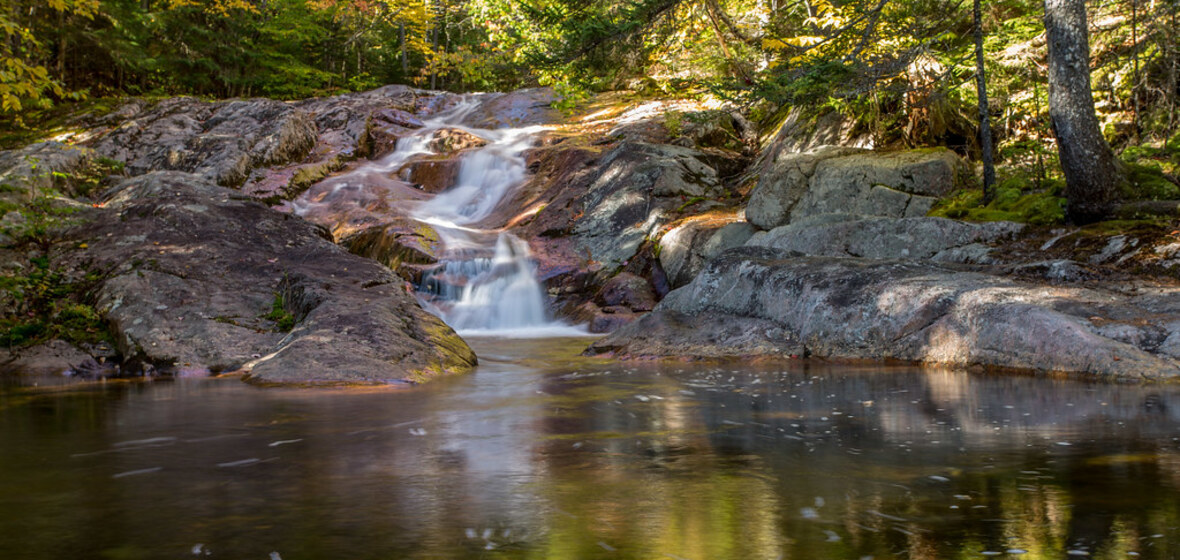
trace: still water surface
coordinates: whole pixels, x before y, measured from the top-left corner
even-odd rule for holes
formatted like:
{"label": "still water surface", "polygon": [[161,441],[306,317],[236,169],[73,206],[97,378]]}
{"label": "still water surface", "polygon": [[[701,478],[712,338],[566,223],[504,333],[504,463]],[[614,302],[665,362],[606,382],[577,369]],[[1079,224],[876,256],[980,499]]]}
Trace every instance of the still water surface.
{"label": "still water surface", "polygon": [[574,357],[586,340],[473,340],[483,362],[478,372],[407,391],[257,389],[228,378],[44,387],[12,382],[0,389],[0,559],[226,558],[230,559],[569,558],[802,559],[1129,558],[1171,559],[1180,556],[1180,387],[1103,385],[1019,377],[984,376],[944,370],[781,363],[717,367],[678,363],[611,363]]}

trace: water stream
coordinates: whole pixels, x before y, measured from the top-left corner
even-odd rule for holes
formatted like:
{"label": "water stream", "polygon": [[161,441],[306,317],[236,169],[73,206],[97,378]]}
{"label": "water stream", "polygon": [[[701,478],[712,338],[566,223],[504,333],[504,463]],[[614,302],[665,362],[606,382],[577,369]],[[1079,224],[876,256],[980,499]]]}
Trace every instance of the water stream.
{"label": "water stream", "polygon": [[[521,154],[532,145],[534,137],[544,126],[498,129],[484,129],[463,124],[483,100],[480,95],[472,95],[423,121],[424,126],[398,141],[395,151],[380,159],[360,166],[346,175],[334,179],[337,188],[360,188],[396,173],[415,158],[437,155],[430,145],[440,130],[449,129],[480,137],[487,145],[462,152],[455,184],[432,198],[416,204],[409,212],[409,217],[429,225],[438,235],[444,247],[438,266],[424,274],[418,287],[420,303],[463,335],[484,334],[525,337],[585,334],[584,331],[551,318],[546,293],[536,277],[536,267],[527,242],[506,231],[480,226],[527,178],[526,162]],[[296,205],[296,214],[304,210]]]}
{"label": "water stream", "polygon": [[902,367],[858,367],[798,362],[719,366],[684,363],[613,363],[578,357],[585,340],[472,338],[482,364],[473,374],[444,379],[410,391],[258,389],[231,378],[112,383],[52,388],[0,384],[0,557],[27,560],[189,558],[282,560],[443,558],[933,560],[956,558],[1166,560],[1180,556],[1180,387],[1099,385],[1041,378],[974,375],[959,371]]}

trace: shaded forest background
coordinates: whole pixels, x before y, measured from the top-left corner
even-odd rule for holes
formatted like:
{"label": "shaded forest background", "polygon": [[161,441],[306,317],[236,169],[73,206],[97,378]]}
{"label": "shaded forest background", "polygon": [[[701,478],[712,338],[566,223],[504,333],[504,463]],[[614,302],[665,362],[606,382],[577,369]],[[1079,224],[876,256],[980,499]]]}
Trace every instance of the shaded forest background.
{"label": "shaded forest background", "polygon": [[[972,4],[954,0],[405,0],[14,0],[0,16],[0,97],[5,128],[14,129],[51,118],[56,105],[130,95],[304,98],[395,83],[456,91],[489,91],[541,85],[554,87],[567,109],[596,91],[627,89],[646,95],[712,96],[738,104],[770,131],[793,109],[805,108],[813,116],[837,111],[881,146],[947,145],[978,158]],[[1109,0],[1088,3],[1095,107],[1107,139],[1128,165],[1139,192],[1130,198],[1180,199],[1176,176],[1180,163],[1180,0]],[[1056,193],[1059,174],[1048,117],[1043,6],[1039,0],[982,1],[983,43],[996,155],[1001,165],[999,198],[1008,205],[989,206],[996,218],[1018,206],[1026,222],[1059,220],[1053,204],[1040,199],[1017,200],[1031,193]],[[973,198],[945,212],[991,217]]]}

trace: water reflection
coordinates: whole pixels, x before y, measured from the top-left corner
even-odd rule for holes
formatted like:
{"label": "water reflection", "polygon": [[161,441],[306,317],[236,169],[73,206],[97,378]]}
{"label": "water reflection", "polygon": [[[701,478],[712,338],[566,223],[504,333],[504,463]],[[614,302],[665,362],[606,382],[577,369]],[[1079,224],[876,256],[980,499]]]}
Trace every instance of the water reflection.
{"label": "water reflection", "polygon": [[391,558],[979,558],[990,552],[1025,558],[1172,558],[1179,549],[1180,414],[1175,387],[1130,387],[897,368],[778,364],[717,368],[689,364],[607,363],[572,357],[585,341],[476,340],[484,365],[479,372],[411,392],[259,390],[228,379],[42,389],[10,386],[0,392],[0,558],[212,558]]}

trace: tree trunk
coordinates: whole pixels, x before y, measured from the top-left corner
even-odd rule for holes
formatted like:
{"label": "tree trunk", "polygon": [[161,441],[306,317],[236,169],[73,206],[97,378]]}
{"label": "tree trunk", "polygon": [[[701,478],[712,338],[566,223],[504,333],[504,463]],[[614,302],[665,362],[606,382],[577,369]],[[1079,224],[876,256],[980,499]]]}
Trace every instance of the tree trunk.
{"label": "tree trunk", "polygon": [[1141,139],[1140,104],[1138,94],[1138,90],[1140,83],[1140,69],[1138,53],[1138,49],[1139,41],[1137,27],[1138,11],[1137,0],[1131,0],[1131,29],[1132,37],[1131,54],[1133,62],[1133,70],[1132,83],[1130,94],[1132,99],[1133,115],[1133,129],[1132,140],[1135,145],[1140,145]]}
{"label": "tree trunk", "polygon": [[984,205],[990,203],[994,196],[995,172],[992,149],[992,139],[985,73],[981,8],[981,0],[974,0],[973,10],[974,28],[975,54],[977,70],[976,83],[978,99],[979,119],[979,136],[983,169],[983,183]]}
{"label": "tree trunk", "polygon": [[1088,223],[1109,216],[1121,185],[1125,180],[1123,170],[1103,136],[1095,113],[1090,80],[1088,32],[1084,0],[1044,0],[1045,22],[1048,49],[1049,110],[1053,131],[1057,141],[1060,161],[1066,182],[1067,218],[1076,223]]}
{"label": "tree trunk", "polygon": [[407,49],[405,25],[405,21],[399,22],[400,61],[403,76],[403,80],[408,80],[409,72],[408,59],[406,49]]}

